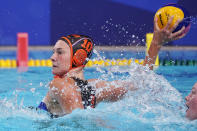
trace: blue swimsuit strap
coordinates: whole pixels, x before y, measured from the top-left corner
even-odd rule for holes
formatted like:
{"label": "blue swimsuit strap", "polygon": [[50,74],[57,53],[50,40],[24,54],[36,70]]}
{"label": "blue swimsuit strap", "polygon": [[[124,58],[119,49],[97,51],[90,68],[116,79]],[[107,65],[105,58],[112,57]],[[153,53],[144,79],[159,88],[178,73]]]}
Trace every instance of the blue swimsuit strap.
{"label": "blue swimsuit strap", "polygon": [[37,111],[37,108],[43,110],[44,110],[50,113],[50,117],[52,118],[56,118],[60,116],[56,115],[55,115],[49,112],[49,110],[47,108],[46,104],[43,102],[42,101],[36,109]]}
{"label": "blue swimsuit strap", "polygon": [[43,102],[41,102],[38,107],[38,108],[43,110],[48,111],[46,104]]}

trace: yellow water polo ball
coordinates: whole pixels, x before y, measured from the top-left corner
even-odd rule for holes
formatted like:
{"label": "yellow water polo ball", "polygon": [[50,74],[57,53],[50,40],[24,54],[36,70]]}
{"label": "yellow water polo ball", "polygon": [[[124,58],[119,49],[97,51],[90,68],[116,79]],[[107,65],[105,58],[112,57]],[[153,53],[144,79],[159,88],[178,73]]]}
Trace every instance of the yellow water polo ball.
{"label": "yellow water polo ball", "polygon": [[168,5],[161,7],[155,14],[155,19],[157,16],[157,23],[160,29],[163,29],[167,24],[171,17],[172,15],[173,17],[173,18],[172,22],[170,26],[171,29],[179,19],[181,21],[177,27],[173,32],[177,32],[179,30],[184,26],[186,27],[185,30],[185,31],[189,31],[191,23],[190,25],[190,21],[191,22],[189,14],[184,8],[176,4],[168,4]]}

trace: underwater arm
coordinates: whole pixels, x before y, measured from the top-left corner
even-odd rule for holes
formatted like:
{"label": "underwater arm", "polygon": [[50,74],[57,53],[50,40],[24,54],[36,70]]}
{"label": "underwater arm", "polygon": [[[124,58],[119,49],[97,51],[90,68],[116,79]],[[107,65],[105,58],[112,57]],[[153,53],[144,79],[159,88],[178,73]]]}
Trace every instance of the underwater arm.
{"label": "underwater arm", "polygon": [[151,70],[152,70],[155,63],[156,58],[160,50],[162,45],[168,42],[179,39],[185,36],[187,34],[184,32],[185,28],[183,25],[182,29],[176,32],[172,33],[175,28],[177,27],[180,22],[181,21],[177,21],[172,28],[170,28],[171,22],[172,24],[173,17],[171,17],[166,26],[162,29],[159,28],[157,22],[157,18],[158,20],[157,16],[154,20],[154,28],[153,39],[151,43],[150,47],[148,51],[148,55],[145,58],[143,65],[148,65]]}
{"label": "underwater arm", "polygon": [[43,101],[46,105],[46,106],[48,110],[49,104],[50,100],[51,102],[51,98],[48,91],[46,95],[43,100]]}

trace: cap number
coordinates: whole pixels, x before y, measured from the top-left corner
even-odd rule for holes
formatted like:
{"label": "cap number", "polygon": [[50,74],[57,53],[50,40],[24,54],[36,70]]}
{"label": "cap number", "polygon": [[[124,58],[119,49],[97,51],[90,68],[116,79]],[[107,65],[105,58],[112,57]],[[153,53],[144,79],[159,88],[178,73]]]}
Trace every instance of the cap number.
{"label": "cap number", "polygon": [[81,44],[82,47],[86,49],[86,51],[90,52],[92,50],[92,46],[93,46],[91,42],[89,41],[90,42],[86,42],[89,40],[85,39],[83,44]]}

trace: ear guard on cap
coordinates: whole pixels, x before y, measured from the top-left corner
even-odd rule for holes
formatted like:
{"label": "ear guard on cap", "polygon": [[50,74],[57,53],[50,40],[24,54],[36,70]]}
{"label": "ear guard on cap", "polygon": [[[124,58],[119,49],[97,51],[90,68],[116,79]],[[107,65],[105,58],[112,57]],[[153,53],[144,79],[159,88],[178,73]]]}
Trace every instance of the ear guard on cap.
{"label": "ear guard on cap", "polygon": [[83,65],[85,63],[87,56],[87,54],[85,50],[84,49],[81,49],[77,50],[73,57],[72,65],[73,63],[73,65],[78,67],[79,66]]}

